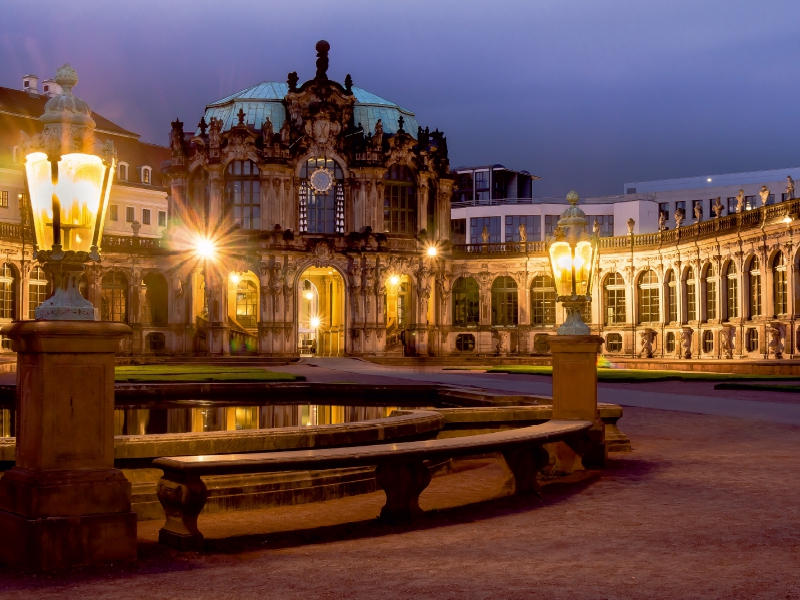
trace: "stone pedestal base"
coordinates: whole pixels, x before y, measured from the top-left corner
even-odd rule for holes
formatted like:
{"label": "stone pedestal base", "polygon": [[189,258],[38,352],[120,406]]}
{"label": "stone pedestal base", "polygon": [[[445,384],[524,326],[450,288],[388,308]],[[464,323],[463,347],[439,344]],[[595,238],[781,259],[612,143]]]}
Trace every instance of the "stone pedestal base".
{"label": "stone pedestal base", "polygon": [[578,420],[593,421],[594,425],[585,438],[567,443],[558,442],[557,447],[552,450],[556,455],[555,469],[563,472],[604,466],[607,458],[603,421],[599,417],[597,402],[597,356],[601,345],[604,341],[602,337],[590,335],[557,335],[548,337],[548,344],[552,354],[553,376],[553,419]]}
{"label": "stone pedestal base", "polygon": [[136,558],[136,514],[131,511],[131,486],[120,470],[114,468],[114,356],[121,338],[132,330],[123,324],[83,321],[25,321],[5,326],[1,332],[12,340],[12,347],[17,353],[17,412],[16,465],[0,479],[0,562],[32,570],[43,570]]}

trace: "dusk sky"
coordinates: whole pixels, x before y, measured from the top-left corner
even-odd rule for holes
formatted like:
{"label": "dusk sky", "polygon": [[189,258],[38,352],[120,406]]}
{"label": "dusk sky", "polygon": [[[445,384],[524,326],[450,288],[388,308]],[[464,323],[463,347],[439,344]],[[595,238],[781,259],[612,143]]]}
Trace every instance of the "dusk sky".
{"label": "dusk sky", "polygon": [[68,61],[81,77],[76,92],[102,115],[142,135],[143,140],[166,144],[171,121],[177,116],[193,129],[207,103],[264,80],[286,81],[286,73],[296,70],[302,82],[314,76],[315,41],[326,38],[331,44],[329,76],[340,81],[350,72],[355,84],[415,112],[420,124],[446,132],[452,166],[499,163],[544,177],[534,188],[535,196],[561,196],[574,188],[584,196],[622,193],[623,182],[799,166],[797,106],[800,102],[800,1],[689,0],[653,2],[639,0],[488,2],[453,1],[391,2],[340,0],[336,2],[202,1],[65,2],[5,0],[0,25],[0,85],[18,88],[25,73],[52,78],[57,67]]}

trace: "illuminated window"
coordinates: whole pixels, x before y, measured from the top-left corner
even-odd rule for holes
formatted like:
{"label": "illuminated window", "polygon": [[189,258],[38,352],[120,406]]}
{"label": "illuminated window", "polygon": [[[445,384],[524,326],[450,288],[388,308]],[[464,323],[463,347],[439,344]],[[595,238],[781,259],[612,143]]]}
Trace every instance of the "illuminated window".
{"label": "illuminated window", "polygon": [[255,328],[257,324],[258,291],[256,286],[251,280],[242,280],[238,283],[236,297],[236,318],[240,325],[247,328]]}
{"label": "illuminated window", "polygon": [[260,172],[256,164],[249,160],[234,160],[229,163],[226,170],[225,185],[226,211],[232,216],[233,222],[242,229],[249,230],[261,230],[260,211],[261,205],[260,182]]}
{"label": "illuminated window", "polygon": [[687,269],[686,278],[687,321],[693,321],[697,320],[697,301],[695,275],[692,267]]}
{"label": "illuminated window", "polygon": [[467,277],[461,277],[454,282],[452,291],[453,305],[453,325],[456,327],[477,327],[479,323],[480,301],[480,295],[478,283],[473,278]]}
{"label": "illuminated window", "polygon": [[738,317],[738,282],[735,264],[732,260],[728,265],[726,275],[727,285],[726,289],[727,295],[727,319],[733,319]]}
{"label": "illuminated window", "polygon": [[667,274],[667,304],[668,322],[673,323],[678,321],[677,287],[676,279],[673,271],[671,269]]}
{"label": "illuminated window", "polygon": [[384,177],[386,181],[384,187],[384,231],[389,233],[412,234],[417,233],[417,211],[416,184],[413,172],[407,167],[400,165],[392,165]]}
{"label": "illuminated window", "polygon": [[143,184],[150,185],[152,182],[152,168],[145,166],[141,168],[141,181]]}
{"label": "illuminated window", "polygon": [[124,322],[128,322],[127,301],[128,283],[126,278],[122,273],[114,271],[106,274],[103,278],[101,284],[101,321]]}
{"label": "illuminated window", "polygon": [[506,276],[500,276],[495,279],[492,285],[491,296],[492,326],[509,327],[518,325],[518,296],[517,285],[513,278]]}
{"label": "illuminated window", "polygon": [[29,281],[29,313],[28,318],[32,320],[35,319],[35,309],[50,296],[50,286],[45,273],[41,267],[37,266],[31,270]]}
{"label": "illuminated window", "polygon": [[638,285],[638,293],[639,323],[657,322],[660,317],[660,310],[658,280],[657,276],[653,270],[647,270],[640,275]]}
{"label": "illuminated window", "polygon": [[706,270],[705,284],[706,294],[706,301],[705,305],[706,311],[706,320],[715,320],[717,317],[717,282],[715,277],[716,275],[713,264],[709,264]]}
{"label": "illuminated window", "polygon": [[551,325],[555,324],[556,291],[554,281],[551,276],[538,276],[533,279],[531,286],[531,321],[533,325]]}
{"label": "illuminated window", "polygon": [[787,313],[787,280],[786,263],[784,254],[779,251],[774,258],[772,265],[773,276],[774,310],[774,315],[782,315]]}
{"label": "illuminated window", "polygon": [[344,209],[343,174],[339,165],[332,159],[319,158],[310,160],[302,167],[300,175],[301,179],[299,193],[299,224],[301,232],[328,234],[344,233]]}
{"label": "illuminated window", "polygon": [[613,237],[614,233],[614,219],[613,215],[598,215],[586,217],[592,224],[592,230],[596,222],[599,228],[598,233],[599,237]]}
{"label": "illuminated window", "polygon": [[750,264],[749,279],[749,285],[750,299],[749,306],[750,312],[749,317],[752,318],[761,315],[761,283],[760,264],[757,257],[753,257]]}
{"label": "illuminated window", "polygon": [[622,348],[622,338],[621,334],[617,333],[609,333],[606,337],[606,344],[605,342],[606,351],[613,353],[621,352]]}
{"label": "illuminated window", "polygon": [[8,208],[9,195],[9,191],[0,191],[0,207],[4,208]]}
{"label": "illuminated window", "polygon": [[15,298],[16,294],[16,276],[13,267],[7,263],[3,263],[0,269],[0,319],[11,319],[15,318],[16,308]]}
{"label": "illuminated window", "polygon": [[611,324],[624,323],[626,319],[625,288],[624,281],[621,275],[617,273],[611,273],[606,279],[603,287],[606,324]]}

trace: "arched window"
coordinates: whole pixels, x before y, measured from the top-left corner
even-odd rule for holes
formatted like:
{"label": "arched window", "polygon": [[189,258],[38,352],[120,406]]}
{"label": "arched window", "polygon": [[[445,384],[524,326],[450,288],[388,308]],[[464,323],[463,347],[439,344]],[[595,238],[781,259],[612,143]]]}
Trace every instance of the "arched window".
{"label": "arched window", "polygon": [[258,291],[254,282],[244,279],[237,284],[236,301],[236,319],[242,327],[249,328],[255,328],[257,324]]}
{"label": "arched window", "polygon": [[514,279],[508,276],[500,276],[495,279],[492,285],[491,296],[492,326],[505,327],[516,326],[518,323],[518,296],[517,285]]}
{"label": "arched window", "polygon": [[[555,324],[556,291],[554,281],[551,276],[538,276],[533,279],[531,286],[531,323],[534,325],[551,325]],[[514,288],[516,291],[516,284]]]}
{"label": "arched window", "polygon": [[225,187],[226,211],[233,217],[233,222],[242,229],[249,230],[261,230],[260,210],[261,206],[260,183],[260,172],[255,163],[249,160],[234,160],[229,163],[226,170]]}
{"label": "arched window", "polygon": [[603,288],[605,312],[606,317],[605,322],[609,325],[613,324],[624,323],[626,319],[625,292],[625,287],[623,277],[618,273],[611,273],[606,278]]}
{"label": "arched window", "polygon": [[750,313],[748,317],[752,318],[761,315],[761,283],[760,264],[757,257],[754,256],[751,261],[749,275],[749,288],[750,296],[749,309]]}
{"label": "arched window", "polygon": [[606,337],[605,347],[607,352],[616,353],[622,351],[622,338],[621,334],[617,333],[609,333]]}
{"label": "arched window", "polygon": [[738,282],[736,268],[734,262],[730,261],[728,265],[726,274],[727,310],[727,319],[733,319],[738,317]]}
{"label": "arched window", "polygon": [[786,263],[784,253],[779,251],[774,258],[772,263],[774,311],[774,315],[781,315],[786,314],[788,309],[787,294],[787,282]]}
{"label": "arched window", "polygon": [[50,284],[44,271],[41,267],[37,266],[32,268],[29,279],[29,311],[28,318],[32,320],[35,319],[35,309],[43,303],[50,295]]}
{"label": "arched window", "polygon": [[674,332],[668,332],[666,335],[666,339],[665,348],[667,353],[674,353],[676,344],[676,337]]}
{"label": "arched window", "polygon": [[308,160],[301,169],[299,195],[299,224],[300,232],[327,234],[344,233],[345,228],[344,219],[344,208],[343,173],[338,163],[331,159],[320,158]]}
{"label": "arched window", "polygon": [[128,319],[127,301],[128,295],[128,283],[126,277],[120,272],[113,271],[106,274],[103,278],[101,284],[101,320],[126,323]]}
{"label": "arched window", "polygon": [[477,327],[479,323],[480,301],[480,296],[479,287],[476,281],[470,277],[460,277],[454,282],[452,290],[453,304],[453,325],[457,327]]}
{"label": "arched window", "polygon": [[702,341],[702,345],[703,353],[708,354],[713,353],[714,347],[713,331],[709,330],[703,331]]}
{"label": "arched window", "polygon": [[412,234],[417,233],[417,203],[415,179],[413,172],[407,167],[400,165],[392,165],[385,176],[384,195],[384,231],[389,233]]}
{"label": "arched window", "polygon": [[145,287],[145,303],[142,316],[143,323],[147,323],[156,326],[166,326],[168,322],[168,292],[166,279],[161,275],[157,273],[149,273],[143,278],[143,283]]}
{"label": "arched window", "polygon": [[706,319],[709,320],[715,320],[717,317],[717,286],[716,273],[713,264],[709,264],[706,270],[704,282],[706,295],[705,299]]}
{"label": "arched window", "polygon": [[129,165],[124,162],[119,162],[117,169],[117,177],[118,181],[128,181],[128,171]]}
{"label": "arched window", "polygon": [[147,166],[143,166],[141,169],[141,184],[152,185],[152,171],[151,167]]}
{"label": "arched window", "polygon": [[3,263],[0,267],[0,319],[14,319],[16,312],[16,283],[17,279],[13,267],[8,263]]}
{"label": "arched window", "polygon": [[674,273],[671,269],[667,274],[667,304],[668,322],[673,323],[678,322],[677,283]]}
{"label": "arched window", "polygon": [[657,322],[660,317],[660,310],[658,280],[657,276],[653,270],[647,270],[640,275],[638,285],[638,293],[639,323],[644,323]]}
{"label": "arched window", "polygon": [[686,297],[687,321],[693,321],[697,320],[697,300],[695,275],[692,267],[689,267],[686,272]]}
{"label": "arched window", "polygon": [[399,329],[403,329],[409,325],[408,319],[410,312],[410,306],[411,292],[410,283],[405,279],[398,284],[397,299],[397,304],[396,308],[397,314],[397,326]]}

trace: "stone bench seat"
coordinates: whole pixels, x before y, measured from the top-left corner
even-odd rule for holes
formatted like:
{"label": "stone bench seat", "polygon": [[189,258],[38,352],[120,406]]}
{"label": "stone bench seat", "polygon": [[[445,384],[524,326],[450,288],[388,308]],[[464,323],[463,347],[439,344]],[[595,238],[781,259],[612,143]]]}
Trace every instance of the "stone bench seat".
{"label": "stone bench seat", "polygon": [[208,491],[201,477],[206,476],[376,466],[376,481],[386,494],[386,503],[379,514],[382,519],[392,521],[407,519],[422,512],[419,506],[419,496],[430,482],[431,478],[427,464],[453,458],[501,452],[513,474],[515,494],[539,494],[537,474],[550,460],[544,445],[560,441],[577,441],[583,439],[592,426],[591,421],[551,421],[518,429],[468,436],[432,440],[337,448],[313,449],[276,452],[159,458],[152,463],[164,473],[158,484],[157,495],[164,509],[166,521],[159,533],[159,541],[179,550],[202,550],[205,540],[197,525],[197,519],[208,497]]}

